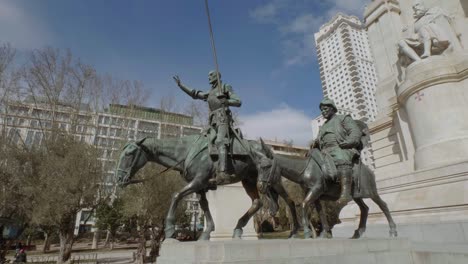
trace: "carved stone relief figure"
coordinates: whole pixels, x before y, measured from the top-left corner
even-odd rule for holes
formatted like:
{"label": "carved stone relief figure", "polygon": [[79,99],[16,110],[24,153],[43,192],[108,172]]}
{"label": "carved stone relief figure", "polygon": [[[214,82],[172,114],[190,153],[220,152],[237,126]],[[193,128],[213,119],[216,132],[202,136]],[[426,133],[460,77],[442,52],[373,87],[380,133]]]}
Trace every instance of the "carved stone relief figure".
{"label": "carved stone relief figure", "polygon": [[439,55],[450,50],[452,51],[461,49],[460,42],[452,24],[452,18],[442,9],[438,7],[426,8],[421,2],[417,1],[413,6],[413,11],[414,25],[411,27],[404,27],[403,32],[406,37],[400,40],[398,44],[400,53],[400,64],[404,67],[415,61],[419,61],[434,55]]}

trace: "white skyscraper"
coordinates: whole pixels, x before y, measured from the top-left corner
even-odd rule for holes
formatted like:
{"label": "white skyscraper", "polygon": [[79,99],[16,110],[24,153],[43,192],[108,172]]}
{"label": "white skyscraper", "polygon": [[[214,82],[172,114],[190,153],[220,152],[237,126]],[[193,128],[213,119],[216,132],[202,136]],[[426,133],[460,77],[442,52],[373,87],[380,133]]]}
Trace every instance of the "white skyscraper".
{"label": "white skyscraper", "polygon": [[329,22],[323,25],[315,35],[315,39],[323,91],[324,96],[328,97],[334,101],[338,108],[348,109],[352,110],[352,117],[363,121],[367,123],[375,119],[377,109],[376,105],[375,94],[377,79],[374,65],[368,41],[367,32],[358,18],[354,16],[347,16],[339,13]]}
{"label": "white skyscraper", "polygon": [[[367,123],[374,121],[377,114],[377,109],[375,95],[377,81],[377,77],[366,31],[360,20],[354,16],[348,16],[338,13],[332,20],[320,27],[319,32],[315,33],[315,39],[323,92],[324,96],[333,100],[341,113],[351,114],[354,119],[358,119]],[[361,153],[361,160],[366,164],[373,168],[372,149],[365,148]],[[316,136],[319,128],[324,122],[323,118],[319,116],[312,121],[312,127]]]}

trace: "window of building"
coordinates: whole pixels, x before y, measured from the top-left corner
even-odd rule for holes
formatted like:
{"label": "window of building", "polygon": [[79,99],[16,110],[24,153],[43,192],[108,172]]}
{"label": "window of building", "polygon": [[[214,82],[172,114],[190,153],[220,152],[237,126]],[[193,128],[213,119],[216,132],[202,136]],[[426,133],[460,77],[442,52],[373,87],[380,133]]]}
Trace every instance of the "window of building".
{"label": "window of building", "polygon": [[26,146],[30,146],[32,144],[34,135],[34,131],[28,131],[27,136],[25,142]]}
{"label": "window of building", "polygon": [[38,145],[41,143],[42,137],[42,133],[40,132],[36,132],[34,136],[34,139],[33,144],[37,146]]}

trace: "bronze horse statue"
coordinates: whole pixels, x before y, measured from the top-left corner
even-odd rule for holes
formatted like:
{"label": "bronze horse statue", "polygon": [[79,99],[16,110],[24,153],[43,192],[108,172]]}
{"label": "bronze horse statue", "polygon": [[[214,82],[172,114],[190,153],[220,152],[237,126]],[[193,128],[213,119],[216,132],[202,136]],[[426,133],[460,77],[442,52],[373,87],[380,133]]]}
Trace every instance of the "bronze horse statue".
{"label": "bronze horse statue", "polygon": [[[341,189],[338,183],[331,179],[327,179],[321,169],[321,165],[309,155],[309,159],[300,159],[279,155],[275,155],[260,139],[263,150],[261,152],[266,154],[266,161],[263,157],[260,163],[264,165],[259,168],[259,188],[262,193],[268,191],[271,185],[281,181],[282,176],[300,185],[305,190],[305,199],[301,202],[302,216],[302,220],[304,228],[304,238],[312,238],[312,231],[309,226],[309,221],[307,211],[309,207],[315,207],[319,215],[323,231],[319,236],[323,238],[332,238],[331,229],[321,202],[325,200],[337,201],[340,195]],[[390,228],[389,233],[390,237],[397,237],[396,225],[393,220],[387,205],[378,194],[374,174],[367,166],[360,164],[361,168],[359,177],[361,182],[353,181],[352,195],[353,199],[359,207],[361,212],[359,226],[351,238],[358,239],[365,233],[369,207],[364,203],[363,198],[370,198],[377,204],[386,216]],[[319,151],[316,148],[311,151]]]}
{"label": "bronze horse statue", "polygon": [[[188,184],[179,191],[174,194],[165,221],[165,238],[173,238],[175,231],[175,211],[180,201],[189,194],[196,193],[200,195],[200,207],[204,211],[206,227],[198,240],[210,240],[210,234],[215,228],[206,197],[206,193],[210,188],[209,180],[217,170],[216,161],[211,160],[208,144],[209,138],[202,134],[173,139],[144,138],[135,142],[130,142],[126,144],[119,158],[116,173],[117,183],[122,187],[132,183],[142,182],[142,180],[132,180],[136,173],[148,162],[154,162],[171,169],[179,171]],[[241,181],[242,185],[252,201],[251,207],[238,221],[233,233],[233,238],[242,238],[242,228],[247,224],[249,220],[262,206],[257,186],[258,170],[258,160],[264,156],[260,142],[242,140],[242,144],[248,151],[248,155],[240,156],[232,155],[232,168],[235,175],[222,184],[231,184]],[[298,231],[299,225],[294,203],[288,196],[282,184],[278,182],[271,186],[274,193],[282,197],[288,206],[294,219],[294,227],[291,231],[290,237],[295,236]]]}

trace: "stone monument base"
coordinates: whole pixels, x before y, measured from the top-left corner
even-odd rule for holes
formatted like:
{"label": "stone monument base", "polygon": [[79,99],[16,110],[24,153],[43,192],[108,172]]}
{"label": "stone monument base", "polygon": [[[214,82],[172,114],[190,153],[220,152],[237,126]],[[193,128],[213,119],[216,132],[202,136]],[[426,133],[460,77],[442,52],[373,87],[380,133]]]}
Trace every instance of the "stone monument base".
{"label": "stone monument base", "polygon": [[[245,214],[252,204],[251,200],[240,183],[234,183],[236,184],[218,186],[218,190],[208,192],[207,197],[215,225],[215,230],[211,234],[210,241],[232,240],[233,232],[239,218]],[[242,240],[257,240],[257,234],[255,231],[252,218],[243,229]]]}
{"label": "stone monument base", "polygon": [[190,242],[172,242],[162,244],[161,254],[157,261],[158,264],[169,264],[236,263],[293,264],[306,263],[347,263],[372,264],[377,263],[381,264],[392,263],[404,264],[449,263],[468,263],[468,245],[441,245],[417,243],[411,242],[405,238],[386,239],[382,238],[366,238],[357,240],[345,239],[315,239],[311,240],[295,239],[290,240],[280,239],[249,241],[234,241]]}
{"label": "stone monument base", "polygon": [[[427,169],[399,175],[385,177],[377,180],[380,194],[383,200],[387,202],[397,226],[399,236],[406,237],[415,242],[448,243],[468,243],[468,196],[466,191],[468,187],[468,161],[436,168]],[[367,224],[366,237],[387,237],[389,229],[386,218],[376,204],[368,198],[363,200],[369,207],[369,215]],[[333,227],[333,237],[350,237],[358,226],[360,210],[355,203],[351,203],[340,212],[341,223]]]}

